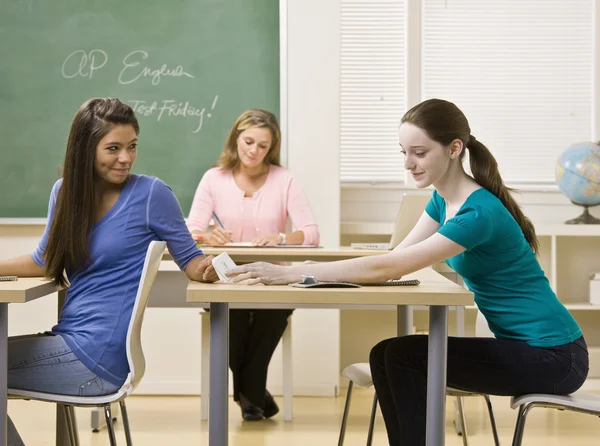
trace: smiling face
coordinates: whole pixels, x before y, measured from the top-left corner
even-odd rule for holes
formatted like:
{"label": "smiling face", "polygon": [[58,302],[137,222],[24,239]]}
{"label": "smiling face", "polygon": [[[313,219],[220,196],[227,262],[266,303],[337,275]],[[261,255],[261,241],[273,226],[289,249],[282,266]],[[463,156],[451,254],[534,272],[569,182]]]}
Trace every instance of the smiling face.
{"label": "smiling face", "polygon": [[429,138],[425,131],[418,127],[410,123],[405,122],[400,126],[399,135],[399,139],[402,153],[405,155],[405,169],[411,173],[418,188],[424,188],[441,180],[448,170],[451,160],[451,149]]}
{"label": "smiling face", "polygon": [[273,138],[270,129],[263,127],[251,127],[241,132],[237,139],[237,148],[239,160],[244,167],[254,169],[261,166],[271,147]]}
{"label": "smiling face", "polygon": [[137,155],[137,135],[132,125],[116,125],[102,138],[97,146],[94,167],[98,178],[109,185],[120,185],[124,183],[128,177]]}

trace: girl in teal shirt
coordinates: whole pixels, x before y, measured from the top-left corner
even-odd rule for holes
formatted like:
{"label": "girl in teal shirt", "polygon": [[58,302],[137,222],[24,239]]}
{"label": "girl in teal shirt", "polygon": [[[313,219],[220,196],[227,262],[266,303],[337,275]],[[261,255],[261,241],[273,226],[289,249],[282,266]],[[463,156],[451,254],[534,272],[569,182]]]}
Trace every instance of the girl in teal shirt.
{"label": "girl in teal shirt", "polygon": [[[488,394],[514,396],[529,393],[570,394],[585,382],[588,370],[588,352],[580,327],[553,292],[536,257],[538,243],[533,224],[522,212],[503,182],[495,159],[488,149],[473,136],[465,115],[453,103],[432,98],[415,106],[403,116],[399,132],[401,150],[405,157],[405,167],[412,175],[418,188],[434,185],[433,196],[415,227],[402,243],[388,254],[329,263],[280,266],[261,263],[241,266],[234,271],[236,281],[249,279],[249,283],[283,284],[301,281],[301,275],[311,275],[320,280],[372,282],[394,279],[445,260],[464,280],[496,338],[466,338],[450,337],[448,341],[447,383],[450,387]],[[427,336],[406,336],[382,341],[372,349],[370,357],[371,370],[387,431],[390,445],[425,445],[426,415]],[[472,177],[464,171],[463,161],[468,149]]]}

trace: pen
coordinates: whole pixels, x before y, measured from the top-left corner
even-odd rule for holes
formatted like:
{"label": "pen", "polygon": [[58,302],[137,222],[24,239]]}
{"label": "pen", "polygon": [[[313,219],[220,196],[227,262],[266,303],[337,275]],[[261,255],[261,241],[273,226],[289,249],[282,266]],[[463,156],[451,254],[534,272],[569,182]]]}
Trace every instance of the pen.
{"label": "pen", "polygon": [[212,212],[214,218],[223,229],[225,229],[223,224],[217,215],[215,211]]}

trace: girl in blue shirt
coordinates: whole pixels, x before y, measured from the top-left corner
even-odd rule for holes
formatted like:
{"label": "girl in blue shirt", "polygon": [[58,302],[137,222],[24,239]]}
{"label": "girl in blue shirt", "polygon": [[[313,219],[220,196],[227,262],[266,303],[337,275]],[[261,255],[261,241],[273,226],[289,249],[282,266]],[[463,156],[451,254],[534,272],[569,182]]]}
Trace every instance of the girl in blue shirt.
{"label": "girl in blue shirt", "polygon": [[[164,240],[176,263],[191,280],[216,281],[214,270],[206,271],[213,258],[203,256],[186,227],[180,206],[171,189],[158,178],[132,174],[131,170],[137,155],[139,125],[132,109],[117,99],[92,99],[82,105],[72,122],[63,168],[63,177],[55,183],[50,196],[47,225],[38,247],[33,254],[0,261],[0,275],[45,276],[62,286],[69,286],[58,324],[48,333],[8,338],[8,387],[67,395],[97,396],[116,392],[126,380],[129,370],[126,353],[126,335],[148,246],[152,240]],[[9,418],[8,443],[15,446],[23,444]]]}
{"label": "girl in blue shirt", "polygon": [[[463,278],[496,338],[448,338],[447,383],[450,387],[488,394],[514,396],[529,393],[568,394],[577,390],[585,381],[588,371],[588,352],[579,325],[556,297],[536,258],[538,243],[533,224],[522,212],[503,182],[495,159],[486,146],[473,136],[465,115],[453,103],[432,98],[413,107],[402,118],[399,133],[401,150],[405,157],[405,167],[412,175],[418,188],[434,185],[433,196],[415,227],[402,243],[388,254],[329,263],[303,264],[286,267],[263,263],[244,265],[232,272],[236,281],[249,279],[248,283],[284,284],[301,281],[301,275],[311,275],[320,280],[374,282],[397,278],[444,260]],[[406,336],[382,341],[371,350],[370,365],[390,444],[416,446],[425,444],[426,416],[427,336]],[[468,149],[472,177],[464,171],[463,161]]]}

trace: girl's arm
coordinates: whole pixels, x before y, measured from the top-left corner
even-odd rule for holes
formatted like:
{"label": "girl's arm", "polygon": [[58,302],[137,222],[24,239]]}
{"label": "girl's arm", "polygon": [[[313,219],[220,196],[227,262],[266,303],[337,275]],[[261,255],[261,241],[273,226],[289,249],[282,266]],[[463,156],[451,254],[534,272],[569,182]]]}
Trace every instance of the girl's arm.
{"label": "girl's arm", "polygon": [[405,275],[416,271],[464,252],[465,248],[438,233],[436,233],[425,240],[405,248],[398,248],[387,254],[326,263],[304,264],[288,266],[271,265],[263,262],[243,265],[232,271],[232,275],[239,274],[234,278],[234,282],[251,279],[248,283],[283,284],[299,282],[302,275],[310,275],[321,281],[376,282],[398,279]]}
{"label": "girl's arm", "polygon": [[46,271],[46,267],[40,267],[32,258],[30,254],[27,254],[4,260],[0,260],[0,276],[13,275],[20,277],[37,277],[44,276]]}

